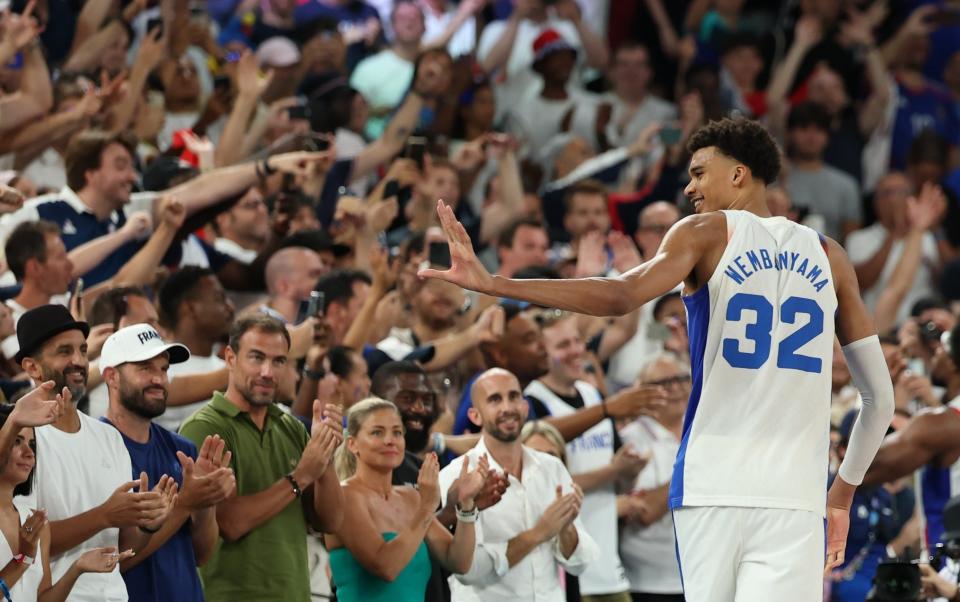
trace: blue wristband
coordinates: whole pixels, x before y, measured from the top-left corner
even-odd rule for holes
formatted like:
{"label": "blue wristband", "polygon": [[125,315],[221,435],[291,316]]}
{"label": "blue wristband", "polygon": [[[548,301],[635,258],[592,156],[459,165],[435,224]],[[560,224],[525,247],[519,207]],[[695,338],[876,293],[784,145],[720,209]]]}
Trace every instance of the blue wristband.
{"label": "blue wristband", "polygon": [[0,577],[0,591],[2,591],[5,600],[12,602],[12,600],[9,588],[6,582]]}

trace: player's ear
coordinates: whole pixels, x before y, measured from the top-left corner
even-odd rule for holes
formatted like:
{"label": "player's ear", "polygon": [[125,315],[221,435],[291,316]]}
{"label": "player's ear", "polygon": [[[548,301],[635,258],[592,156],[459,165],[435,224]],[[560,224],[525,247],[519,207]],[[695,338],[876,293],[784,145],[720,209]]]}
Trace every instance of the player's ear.
{"label": "player's ear", "polygon": [[742,187],[745,182],[747,174],[747,170],[746,166],[740,164],[735,166],[731,175],[732,180],[732,184],[736,187]]}

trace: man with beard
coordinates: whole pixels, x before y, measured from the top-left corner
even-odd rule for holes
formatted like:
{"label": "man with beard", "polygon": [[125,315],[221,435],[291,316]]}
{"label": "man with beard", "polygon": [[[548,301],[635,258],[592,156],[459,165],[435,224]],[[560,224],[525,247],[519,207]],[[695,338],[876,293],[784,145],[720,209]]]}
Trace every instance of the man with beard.
{"label": "man with beard", "polygon": [[[484,344],[481,348],[487,366],[504,368],[516,376],[524,390],[533,381],[549,372],[550,362],[535,309],[528,309],[518,302],[504,302],[505,322],[504,335],[497,341]],[[654,387],[630,387],[608,398],[604,404],[581,408],[569,415],[555,416],[540,400],[528,399],[528,415],[532,418],[543,418],[557,428],[566,441],[571,441],[608,417],[616,419],[636,417],[663,398],[661,389]],[[481,375],[476,375],[466,386],[458,408],[453,429],[454,436],[478,431],[479,425],[470,420],[472,385]]]}
{"label": "man with beard", "polygon": [[[210,269],[188,266],[178,270],[167,279],[159,291],[157,301],[161,323],[174,340],[192,350],[191,356],[184,362],[171,367],[169,377],[174,378],[218,371],[224,367],[224,361],[218,356],[219,347],[226,339],[234,319],[235,310],[218,278]],[[205,400],[169,408],[157,421],[160,426],[176,432],[181,423],[205,404]]]}
{"label": "man with beard", "polygon": [[207,600],[278,599],[305,602],[310,601],[306,531],[307,523],[317,531],[336,532],[341,523],[343,498],[336,472],[330,467],[335,448],[342,439],[342,418],[338,407],[315,400],[310,434],[299,420],[276,406],[278,383],[285,369],[291,339],[284,325],[276,319],[257,312],[236,322],[224,355],[230,373],[227,391],[214,393],[213,400],[189,418],[181,427],[181,434],[199,446],[209,436],[219,435],[233,455],[230,465],[235,471],[238,487],[237,495],[218,504],[216,519],[223,542],[201,570]]}
{"label": "man with beard", "polygon": [[440,474],[441,499],[445,498],[465,461],[475,466],[483,456],[487,456],[491,468],[506,475],[511,484],[498,504],[481,512],[477,527],[477,545],[470,571],[450,580],[453,598],[485,601],[517,599],[564,600],[565,596],[558,569],[562,566],[569,574],[578,575],[599,556],[597,546],[578,520],[583,494],[559,459],[523,446],[519,437],[529,410],[518,379],[506,370],[494,367],[476,379],[471,391],[472,405],[469,418],[482,429],[481,440],[475,447],[443,469]]}
{"label": "man with beard", "polygon": [[166,344],[151,325],[142,323],[120,329],[105,341],[99,367],[109,392],[110,404],[106,416],[100,419],[118,430],[129,453],[135,474],[145,471],[151,481],[158,480],[167,467],[174,467],[173,477],[180,489],[175,507],[167,521],[141,552],[121,565],[128,594],[135,600],[204,600],[201,584],[195,567],[205,564],[215,548],[219,534],[215,515],[216,505],[235,492],[236,481],[229,465],[231,454],[225,450],[223,440],[216,436],[207,436],[199,452],[192,442],[153,423],[152,419],[165,412],[168,394],[167,368],[172,364],[184,362],[189,358],[189,349],[177,343]]}
{"label": "man with beard", "polygon": [[[60,305],[44,305],[26,312],[18,324],[17,332],[20,349],[16,359],[35,382],[54,381],[56,392],[68,387],[70,402],[64,404],[64,412],[52,425],[35,428],[37,447],[43,449],[43,461],[36,464],[32,507],[45,508],[50,524],[50,567],[52,580],[59,580],[78,557],[88,550],[103,547],[117,547],[121,550],[132,549],[137,553],[145,550],[153,536],[165,523],[172,509],[176,483],[165,474],[156,480],[154,490],[148,490],[147,474],[141,472],[139,480],[131,480],[132,464],[120,434],[114,429],[78,411],[73,401],[83,396],[86,391],[88,366],[86,336],[90,329],[85,322],[75,321],[66,308]],[[127,591],[118,569],[108,573],[88,573],[78,578],[70,600],[127,600]]]}
{"label": "man with beard", "polygon": [[921,410],[907,424],[885,439],[864,478],[864,487],[890,482],[919,470],[921,490],[918,494],[926,528],[923,534],[928,549],[944,539],[943,510],[948,500],[960,494],[960,324],[943,334],[942,343],[935,352],[931,368],[931,375],[934,381],[946,387],[944,399],[950,400],[943,406]]}

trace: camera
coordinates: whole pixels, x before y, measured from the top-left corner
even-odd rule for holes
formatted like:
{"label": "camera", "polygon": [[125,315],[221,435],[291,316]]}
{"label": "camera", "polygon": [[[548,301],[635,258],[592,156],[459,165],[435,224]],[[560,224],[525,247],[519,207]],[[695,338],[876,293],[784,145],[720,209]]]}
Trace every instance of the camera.
{"label": "camera", "polygon": [[914,602],[920,600],[921,588],[920,570],[917,564],[910,562],[889,561],[880,563],[877,567],[877,571],[873,581],[874,585],[866,597],[866,602]]}
{"label": "camera", "polygon": [[919,333],[924,342],[929,343],[939,342],[944,331],[932,321],[927,321],[919,325]]}

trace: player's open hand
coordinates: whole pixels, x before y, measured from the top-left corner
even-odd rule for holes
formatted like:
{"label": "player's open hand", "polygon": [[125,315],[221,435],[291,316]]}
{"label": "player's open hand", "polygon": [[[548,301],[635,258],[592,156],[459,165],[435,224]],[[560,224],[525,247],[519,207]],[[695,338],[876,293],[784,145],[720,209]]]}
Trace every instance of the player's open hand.
{"label": "player's open hand", "polygon": [[824,574],[828,575],[835,569],[843,564],[845,556],[845,548],[849,527],[849,508],[827,506],[826,560]]}
{"label": "player's open hand", "polygon": [[487,293],[491,289],[492,277],[476,256],[469,236],[463,226],[455,217],[452,209],[440,199],[437,204],[437,209],[443,230],[446,235],[450,249],[451,267],[444,271],[429,269],[422,269],[417,274],[422,278],[436,278],[450,282],[466,289]]}

